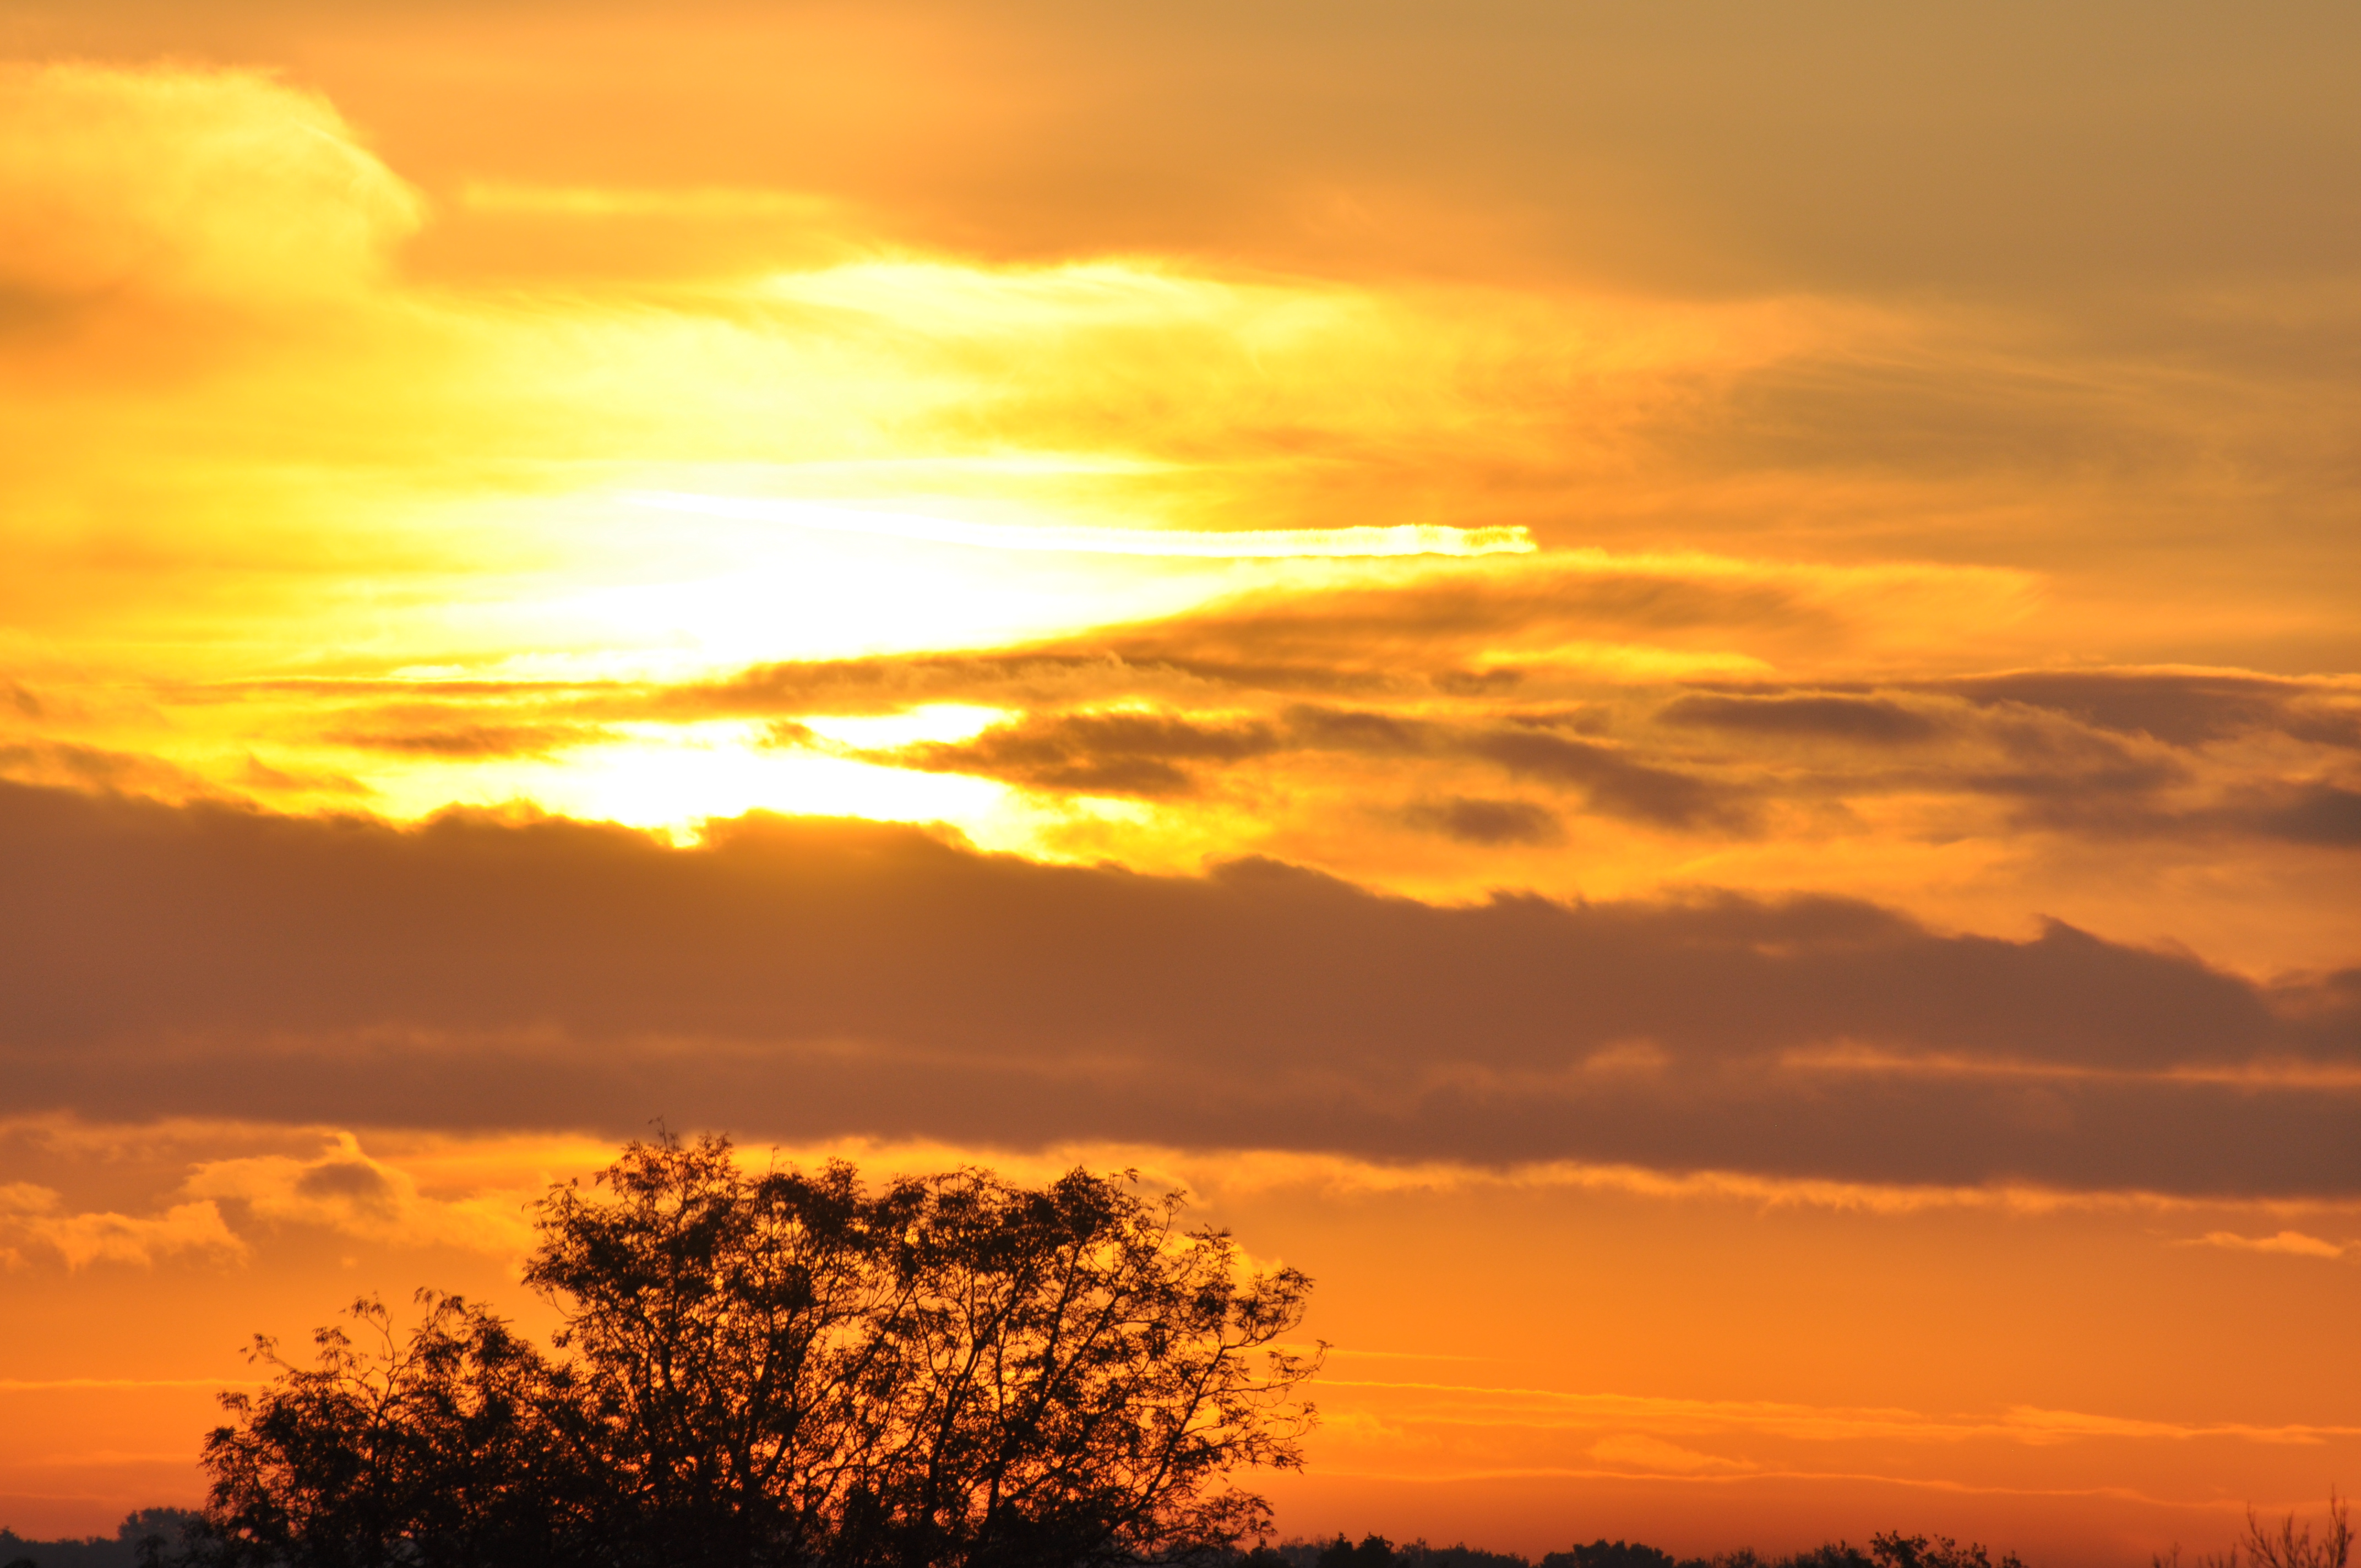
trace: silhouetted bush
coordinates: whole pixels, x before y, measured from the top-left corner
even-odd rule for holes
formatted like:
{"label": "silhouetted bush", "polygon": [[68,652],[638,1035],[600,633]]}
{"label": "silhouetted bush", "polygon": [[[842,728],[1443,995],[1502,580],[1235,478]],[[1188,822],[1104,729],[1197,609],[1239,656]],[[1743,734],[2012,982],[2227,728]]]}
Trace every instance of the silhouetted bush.
{"label": "silhouetted bush", "polygon": [[1528,1559],[1521,1555],[1490,1552],[1461,1543],[1437,1547],[1420,1540],[1398,1546],[1372,1533],[1356,1544],[1342,1534],[1326,1541],[1290,1540],[1274,1546],[1262,1546],[1241,1560],[1252,1568],[1315,1568],[1331,1560],[1361,1568],[1368,1564],[1387,1564],[1393,1568],[1532,1568]]}
{"label": "silhouetted bush", "polygon": [[1610,1542],[1602,1539],[1587,1545],[1577,1544],[1566,1552],[1547,1553],[1541,1561],[1540,1568],[1676,1568],[1675,1561],[1669,1553],[1650,1546],[1619,1541]]}
{"label": "silhouetted bush", "polygon": [[[2265,1527],[2250,1505],[2247,1514],[2247,1535],[2223,1553],[2200,1558],[2193,1568],[2348,1568],[2355,1541],[2346,1501],[2332,1486],[2329,1496],[2326,1531],[2319,1541],[2313,1540],[2309,1520],[2299,1526],[2293,1514],[2288,1515],[2276,1530]],[[2177,1545],[2169,1556],[2158,1555],[2152,1559],[2156,1568],[2179,1568],[2180,1554]]]}
{"label": "silhouetted bush", "polygon": [[1775,1568],[1878,1568],[1870,1556],[1845,1541],[1826,1543],[1811,1552],[1793,1555],[1778,1563]]}
{"label": "silhouetted bush", "polygon": [[1316,1568],[1394,1568],[1396,1555],[1391,1543],[1383,1537],[1371,1533],[1356,1545],[1341,1534],[1323,1548],[1316,1561]]}

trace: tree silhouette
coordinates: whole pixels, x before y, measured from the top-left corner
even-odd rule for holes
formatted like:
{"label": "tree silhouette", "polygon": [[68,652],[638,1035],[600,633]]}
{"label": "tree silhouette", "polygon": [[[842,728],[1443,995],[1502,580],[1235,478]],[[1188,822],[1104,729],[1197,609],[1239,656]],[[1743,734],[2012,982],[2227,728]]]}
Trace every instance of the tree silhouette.
{"label": "tree silhouette", "polygon": [[[2292,1512],[2275,1530],[2265,1525],[2251,1505],[2247,1510],[2247,1535],[2224,1552],[2198,1559],[2197,1568],[2348,1568],[2356,1538],[2350,1521],[2348,1502],[2331,1486],[2328,1502],[2328,1516],[2323,1535],[2315,1541],[2309,1520],[2300,1527]],[[2181,1555],[2177,1545],[2169,1557],[2159,1554],[2151,1559],[2156,1568],[2178,1568]]]}
{"label": "tree silhouette", "polygon": [[1300,1393],[1318,1361],[1279,1345],[1301,1321],[1310,1282],[1295,1269],[1245,1275],[1225,1233],[1182,1227],[1179,1196],[1143,1201],[1126,1180],[1077,1171],[1037,1190],[971,1168],[866,1191],[851,1167],[748,1174],[718,1136],[686,1144],[668,1136],[631,1146],[592,1184],[555,1187],[538,1210],[540,1241],[524,1275],[563,1314],[554,1354],[544,1354],[478,1305],[424,1294],[425,1319],[405,1340],[373,1301],[353,1309],[369,1347],[337,1328],[321,1331],[317,1365],[298,1369],[257,1343],[279,1376],[259,1396],[225,1398],[232,1420],[206,1442],[212,1496],[190,1555],[228,1568],[476,1568],[479,1564],[1013,1568],[1168,1562],[1268,1531],[1268,1505],[1227,1482],[1241,1468],[1301,1466],[1300,1438],[1314,1413]]}
{"label": "tree silhouette", "polygon": [[1577,1543],[1565,1552],[1551,1552],[1543,1558],[1541,1568],[1675,1568],[1675,1558],[1659,1549],[1640,1543],[1600,1539],[1587,1545]]}

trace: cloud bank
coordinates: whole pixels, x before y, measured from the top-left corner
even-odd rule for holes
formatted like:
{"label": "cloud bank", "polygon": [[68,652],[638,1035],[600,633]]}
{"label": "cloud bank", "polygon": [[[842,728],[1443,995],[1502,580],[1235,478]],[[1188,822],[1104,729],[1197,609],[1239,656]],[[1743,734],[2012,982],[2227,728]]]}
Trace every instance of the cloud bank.
{"label": "cloud bank", "polygon": [[758,816],[710,825],[702,846],[684,851],[611,826],[454,814],[416,828],[7,787],[0,791],[0,983],[6,989],[5,1113],[67,1111],[104,1121],[176,1113],[434,1127],[639,1129],[652,1114],[786,1139],[855,1135],[1021,1146],[1093,1138],[1505,1164],[1564,1158],[1883,1183],[2003,1182],[2198,1195],[2334,1198],[2361,1194],[2361,973],[2269,986],[2054,924],[2031,941],[1945,936],[1868,903],[1831,898],[1566,903],[1509,893],[1458,908],[1379,895],[1279,862],[1240,860],[1187,878],[987,856],[916,828]]}

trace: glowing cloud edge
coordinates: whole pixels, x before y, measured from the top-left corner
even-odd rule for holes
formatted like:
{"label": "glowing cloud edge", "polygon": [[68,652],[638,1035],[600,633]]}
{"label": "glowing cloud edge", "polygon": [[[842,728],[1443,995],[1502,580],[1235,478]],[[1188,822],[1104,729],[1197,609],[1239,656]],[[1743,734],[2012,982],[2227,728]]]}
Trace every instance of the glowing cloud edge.
{"label": "glowing cloud edge", "polygon": [[1367,557],[1433,554],[1458,556],[1533,553],[1537,547],[1525,528],[1510,526],[1467,529],[1437,525],[1223,532],[1083,527],[1034,527],[975,522],[897,512],[862,510],[793,501],[671,491],[628,491],[617,497],[626,504],[748,521],[782,522],[792,526],[999,550],[1202,558]]}

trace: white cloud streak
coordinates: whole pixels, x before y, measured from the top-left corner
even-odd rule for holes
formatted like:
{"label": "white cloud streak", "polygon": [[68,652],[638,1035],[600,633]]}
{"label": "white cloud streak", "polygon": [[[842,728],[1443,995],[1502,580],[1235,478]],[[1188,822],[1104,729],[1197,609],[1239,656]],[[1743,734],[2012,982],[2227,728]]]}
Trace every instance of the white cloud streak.
{"label": "white cloud streak", "polygon": [[619,498],[632,505],[746,521],[776,522],[805,528],[996,550],[1218,559],[1441,555],[1462,556],[1532,553],[1538,547],[1523,527],[1455,528],[1437,524],[1307,530],[1210,531],[1027,526],[983,523],[906,513],[840,508],[798,501],[665,491],[631,491]]}

